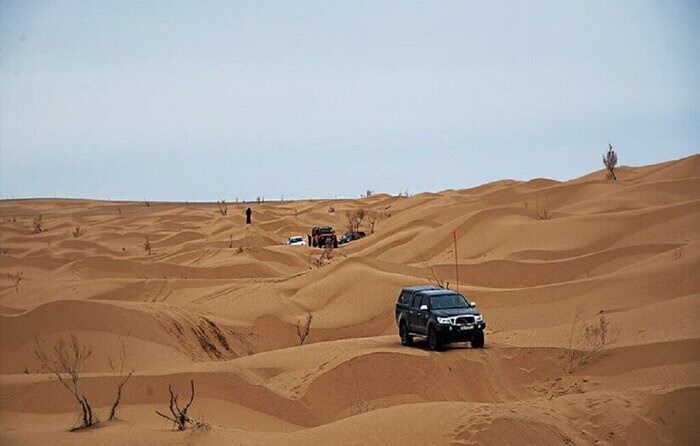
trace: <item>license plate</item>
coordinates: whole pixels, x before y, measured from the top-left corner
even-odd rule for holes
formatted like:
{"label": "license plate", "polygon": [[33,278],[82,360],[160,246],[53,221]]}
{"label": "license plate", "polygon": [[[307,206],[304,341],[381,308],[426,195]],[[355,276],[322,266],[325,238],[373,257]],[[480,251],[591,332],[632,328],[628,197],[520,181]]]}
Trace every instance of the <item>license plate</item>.
{"label": "license plate", "polygon": [[471,324],[463,326],[462,327],[461,325],[460,330],[466,331],[464,330],[469,330],[473,328],[473,325]]}

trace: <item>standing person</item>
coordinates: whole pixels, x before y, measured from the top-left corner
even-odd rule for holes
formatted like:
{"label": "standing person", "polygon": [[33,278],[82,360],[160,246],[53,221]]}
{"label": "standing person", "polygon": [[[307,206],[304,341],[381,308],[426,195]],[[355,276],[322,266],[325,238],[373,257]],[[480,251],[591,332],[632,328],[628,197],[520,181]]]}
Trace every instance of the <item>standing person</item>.
{"label": "standing person", "polygon": [[246,214],[246,224],[251,224],[251,220],[252,212],[250,208],[251,207],[248,207],[245,212]]}

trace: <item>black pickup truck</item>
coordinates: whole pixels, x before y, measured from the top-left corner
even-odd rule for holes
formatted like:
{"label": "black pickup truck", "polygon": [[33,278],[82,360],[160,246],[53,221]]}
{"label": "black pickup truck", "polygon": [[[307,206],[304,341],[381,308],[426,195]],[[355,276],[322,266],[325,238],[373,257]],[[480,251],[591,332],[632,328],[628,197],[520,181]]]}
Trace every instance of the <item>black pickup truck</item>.
{"label": "black pickup truck", "polygon": [[465,299],[463,295],[455,291],[433,286],[416,286],[405,288],[401,291],[396,307],[396,318],[402,345],[408,346],[412,345],[414,336],[427,338],[430,350],[440,350],[444,344],[455,342],[470,342],[473,348],[484,348],[484,329],[486,325],[483,317],[475,308],[476,304]]}

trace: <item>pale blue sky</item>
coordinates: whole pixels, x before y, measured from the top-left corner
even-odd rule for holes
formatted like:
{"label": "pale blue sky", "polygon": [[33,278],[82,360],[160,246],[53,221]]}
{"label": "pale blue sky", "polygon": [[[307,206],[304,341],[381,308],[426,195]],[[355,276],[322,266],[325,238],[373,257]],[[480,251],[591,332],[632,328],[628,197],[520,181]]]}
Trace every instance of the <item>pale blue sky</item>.
{"label": "pale blue sky", "polygon": [[537,2],[427,1],[309,2],[159,1],[21,1],[0,2],[0,197],[74,197],[191,200],[315,197],[356,197],[367,189],[392,193],[461,188],[503,178],[571,178],[601,167],[601,157],[609,140],[617,147],[621,164],[647,164],[698,153],[700,145],[700,1],[565,1]]}

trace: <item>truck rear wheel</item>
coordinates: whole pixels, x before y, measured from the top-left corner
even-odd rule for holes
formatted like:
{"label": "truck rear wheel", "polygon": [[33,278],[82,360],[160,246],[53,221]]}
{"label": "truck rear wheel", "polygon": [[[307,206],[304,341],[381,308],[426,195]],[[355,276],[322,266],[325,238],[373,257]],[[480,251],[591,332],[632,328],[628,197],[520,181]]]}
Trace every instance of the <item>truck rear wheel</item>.
{"label": "truck rear wheel", "polygon": [[410,334],[408,329],[407,324],[404,320],[400,323],[399,332],[402,346],[412,346],[413,344],[413,338]]}

